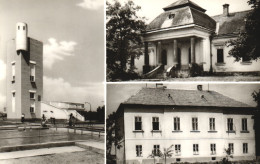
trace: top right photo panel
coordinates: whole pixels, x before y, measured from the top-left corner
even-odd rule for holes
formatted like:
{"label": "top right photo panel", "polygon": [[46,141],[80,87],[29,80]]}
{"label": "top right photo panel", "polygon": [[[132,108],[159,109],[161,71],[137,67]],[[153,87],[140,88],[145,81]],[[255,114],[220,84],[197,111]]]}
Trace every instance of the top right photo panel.
{"label": "top right photo panel", "polygon": [[212,0],[208,1],[202,0],[119,0],[107,0],[106,5],[106,77],[107,82],[120,81],[260,81],[260,29],[258,0]]}

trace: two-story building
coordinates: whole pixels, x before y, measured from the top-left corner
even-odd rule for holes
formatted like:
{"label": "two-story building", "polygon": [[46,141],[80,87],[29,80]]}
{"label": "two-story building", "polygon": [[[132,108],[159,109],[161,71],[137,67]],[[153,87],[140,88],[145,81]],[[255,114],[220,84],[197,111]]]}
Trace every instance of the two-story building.
{"label": "two-story building", "polygon": [[[165,87],[155,88],[144,88],[124,102],[121,103],[117,111],[120,116],[118,122],[120,128],[119,133],[122,138],[120,144],[122,147],[116,151],[117,161],[119,163],[131,164],[148,163],[164,163],[164,160],[156,156],[166,148],[172,147],[173,152],[172,157],[167,159],[167,163],[184,162],[210,162],[219,161],[226,157],[227,154],[225,150],[229,148],[233,157],[231,160],[237,161],[246,160],[255,160],[255,132],[253,127],[254,123],[254,119],[253,114],[254,108],[248,105],[223,95],[214,91],[203,90],[200,84],[196,90],[186,90],[166,89]],[[153,152],[155,159],[150,156]]]}

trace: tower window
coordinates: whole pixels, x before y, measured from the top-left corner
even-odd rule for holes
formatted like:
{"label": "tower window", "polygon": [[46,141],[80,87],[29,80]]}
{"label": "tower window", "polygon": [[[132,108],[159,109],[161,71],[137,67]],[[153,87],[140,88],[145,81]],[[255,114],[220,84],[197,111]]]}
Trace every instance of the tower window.
{"label": "tower window", "polygon": [[12,92],[12,112],[15,112],[15,92]]}
{"label": "tower window", "polygon": [[18,30],[20,30],[20,26],[18,26]]}
{"label": "tower window", "polygon": [[30,99],[35,99],[35,93],[31,92],[30,93]]}
{"label": "tower window", "polygon": [[25,26],[23,26],[23,30],[25,30]]}
{"label": "tower window", "polygon": [[15,83],[15,63],[12,63],[12,78],[11,82],[14,83]]}
{"label": "tower window", "polygon": [[30,62],[30,80],[31,82],[35,82],[35,63]]}
{"label": "tower window", "polygon": [[35,101],[31,101],[30,109],[30,113],[35,113]]}

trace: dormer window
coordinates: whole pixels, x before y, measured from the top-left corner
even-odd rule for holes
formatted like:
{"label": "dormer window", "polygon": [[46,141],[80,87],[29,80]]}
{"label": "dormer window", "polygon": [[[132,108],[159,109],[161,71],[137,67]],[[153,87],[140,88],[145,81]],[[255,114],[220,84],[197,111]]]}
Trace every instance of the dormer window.
{"label": "dormer window", "polygon": [[171,19],[173,19],[175,16],[175,14],[169,14],[168,18]]}

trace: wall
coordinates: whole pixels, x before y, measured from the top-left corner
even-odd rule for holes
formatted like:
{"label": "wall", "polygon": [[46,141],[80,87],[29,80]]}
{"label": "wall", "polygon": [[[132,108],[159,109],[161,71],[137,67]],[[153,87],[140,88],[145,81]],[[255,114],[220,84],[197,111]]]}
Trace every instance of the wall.
{"label": "wall", "polygon": [[[210,110],[212,109],[205,110],[185,108],[154,108],[126,108],[124,117],[125,121],[125,135],[126,159],[134,163],[138,163],[138,160],[147,161],[149,155],[153,149],[153,145],[157,144],[160,145],[160,149],[167,148],[173,144],[181,144],[181,156],[173,155],[173,159],[180,158],[184,161],[194,162],[199,161],[211,161],[211,157],[215,157],[219,160],[225,156],[224,152],[224,148],[227,148],[228,143],[234,143],[235,154],[234,155],[234,160],[241,159],[254,159],[255,151],[255,142],[252,115],[229,115],[223,114],[220,110],[216,109]],[[226,120],[228,117],[232,117],[237,128],[235,133],[229,135],[226,131]],[[142,116],[143,132],[133,132],[134,128],[134,116]],[[152,117],[159,117],[160,123],[160,128],[163,132],[153,133],[151,132],[152,126]],[[173,117],[176,116],[180,117],[180,128],[181,132],[173,132]],[[247,117],[249,133],[241,133],[241,119]],[[209,117],[215,117],[216,133],[210,133],[209,131]],[[192,127],[191,118],[194,117],[198,117],[198,128],[199,132],[191,132]],[[135,146],[139,144],[143,146],[143,157],[136,157]],[[216,155],[210,155],[210,143],[216,143]],[[193,144],[199,144],[199,155],[193,155]],[[248,154],[243,154],[242,149],[242,143],[248,143]]]}
{"label": "wall", "polygon": [[[235,58],[229,55],[228,52],[232,49],[231,45],[230,47],[228,47],[224,44],[231,39],[236,39],[234,38],[223,38],[221,39],[215,39],[211,42],[213,42],[212,47],[212,56],[213,54],[212,60],[212,64],[214,72],[251,72],[258,71],[259,73],[260,67],[260,61],[251,61],[251,63],[243,63],[242,60],[235,62]],[[217,49],[219,48],[223,48],[224,50],[224,63],[226,64],[219,65],[215,64],[217,63]]]}

